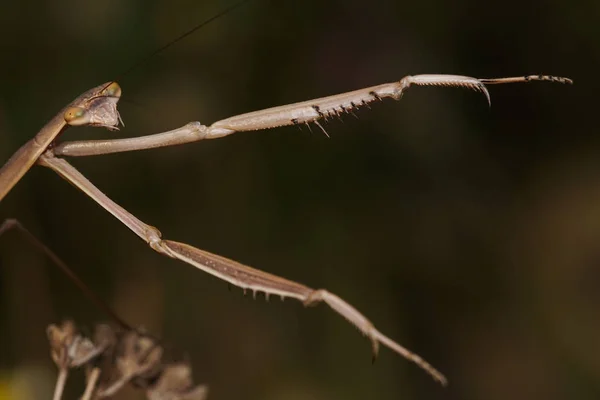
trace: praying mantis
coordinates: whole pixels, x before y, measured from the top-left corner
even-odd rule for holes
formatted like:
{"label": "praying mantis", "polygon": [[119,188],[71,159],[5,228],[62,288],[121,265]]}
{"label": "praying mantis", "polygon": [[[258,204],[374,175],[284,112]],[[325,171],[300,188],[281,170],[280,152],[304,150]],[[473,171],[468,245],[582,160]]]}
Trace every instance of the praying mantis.
{"label": "praying mantis", "polygon": [[260,130],[292,125],[315,125],[324,130],[322,123],[333,117],[337,117],[386,98],[399,100],[410,86],[443,86],[468,88],[482,93],[490,103],[490,95],[485,85],[535,81],[547,81],[572,84],[571,79],[542,75],[486,79],[454,75],[435,74],[407,76],[398,81],[361,89],[349,92],[238,115],[208,125],[192,122],[178,129],[137,138],[56,143],[57,139],[68,126],[92,126],[115,130],[122,123],[117,106],[122,91],[117,82],[109,82],[93,88],[79,96],[62,110],[8,160],[0,170],[0,201],[34,164],[49,168],[90,197],[132,231],[158,253],[182,261],[244,290],[297,299],[307,305],[323,302],[351,323],[370,339],[374,358],[382,344],[421,367],[437,381],[445,385],[447,381],[444,375],[418,355],[410,351],[379,331],[368,319],[349,303],[325,289],[313,289],[307,286],[239,263],[184,243],[163,239],[158,229],[143,222],[110,199],[64,159],[65,156],[90,156],[176,145],[202,140],[218,138],[239,132]]}
{"label": "praying mantis", "polygon": [[446,384],[446,378],[438,371],[423,359],[380,332],[363,314],[343,299],[324,289],[315,290],[304,285],[261,271],[183,243],[162,239],[160,230],[143,222],[110,199],[66,161],[64,157],[88,156],[155,148],[223,137],[239,132],[268,129],[284,126],[313,126],[324,131],[326,121],[369,106],[386,98],[399,100],[410,86],[445,86],[466,88],[481,92],[490,103],[490,96],[485,85],[522,82],[536,80],[571,83],[569,79],[542,75],[493,79],[480,79],[464,76],[435,74],[407,76],[396,82],[374,86],[340,94],[240,115],[224,119],[209,125],[193,122],[174,130],[137,138],[94,141],[58,142],[59,136],[70,126],[93,126],[116,130],[121,122],[117,106],[122,90],[117,82],[109,82],[98,86],[84,93],[59,112],[37,135],[18,150],[0,170],[0,202],[29,169],[36,164],[51,169],[90,197],[114,216],[157,252],[168,257],[180,260],[243,289],[277,296],[294,298],[308,305],[324,302],[354,325],[371,340],[373,355],[377,354],[380,343],[420,366],[442,384]]}

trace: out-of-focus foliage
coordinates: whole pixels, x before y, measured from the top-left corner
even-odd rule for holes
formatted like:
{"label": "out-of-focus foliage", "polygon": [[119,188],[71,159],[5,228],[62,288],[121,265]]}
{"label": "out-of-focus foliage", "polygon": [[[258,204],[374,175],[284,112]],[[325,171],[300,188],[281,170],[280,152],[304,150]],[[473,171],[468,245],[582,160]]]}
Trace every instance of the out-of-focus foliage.
{"label": "out-of-focus foliage", "polygon": [[[194,362],[195,381],[209,383],[211,399],[537,399],[596,399],[600,393],[600,140],[597,130],[597,75],[600,68],[600,3],[591,0],[576,2],[459,1],[256,0],[191,36],[123,77],[122,72],[148,53],[229,4],[225,0],[201,1],[181,0],[11,1],[0,4],[0,157],[3,162],[63,106],[86,89],[115,78],[124,89],[120,110],[127,126],[119,132],[71,128],[66,138],[131,137],[175,128],[197,119],[205,124],[235,114],[396,80],[410,73],[450,73],[489,77],[544,73],[573,77],[574,87],[541,83],[491,87],[492,110],[481,95],[456,89],[411,88],[400,102],[387,102],[326,126],[331,139],[315,129],[282,128],[167,149],[72,160],[73,164],[116,201],[172,239],[183,241],[314,287],[326,287],[356,305],[385,332],[425,357],[447,374],[451,386],[443,390],[412,365],[385,349],[371,366],[368,342],[326,307],[305,309],[295,302],[244,298],[240,291],[181,263],[159,256],[86,197],[47,170],[35,167],[0,205],[0,217],[17,217],[59,254],[127,320],[160,335]],[[55,375],[45,335],[45,326],[68,316],[89,327],[105,318],[57,271],[15,233],[0,238],[0,369],[33,398],[49,398]],[[68,387],[69,398],[79,395],[83,379],[75,377]]]}

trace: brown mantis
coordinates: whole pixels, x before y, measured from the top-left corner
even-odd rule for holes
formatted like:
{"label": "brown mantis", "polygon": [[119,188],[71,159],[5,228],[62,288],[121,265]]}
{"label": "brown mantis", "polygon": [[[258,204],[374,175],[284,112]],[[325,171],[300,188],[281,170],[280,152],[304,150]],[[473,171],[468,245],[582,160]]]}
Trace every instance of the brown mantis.
{"label": "brown mantis", "polygon": [[386,98],[398,100],[410,86],[438,86],[461,87],[478,91],[485,95],[489,103],[491,98],[485,85],[534,81],[548,81],[564,83],[572,83],[571,79],[541,75],[507,78],[481,79],[465,76],[436,74],[408,76],[396,82],[379,85],[340,94],[235,116],[217,122],[207,126],[194,121],[176,130],[129,139],[65,142],[60,144],[55,141],[68,126],[97,126],[116,131],[121,120],[116,107],[122,90],[116,82],[110,82],[96,87],[82,94],[62,110],[32,139],[20,148],[0,170],[0,201],[35,163],[53,170],[70,183],[77,187],[124,224],[158,253],[180,260],[243,289],[277,296],[294,298],[308,305],[324,302],[351,323],[370,339],[374,358],[382,344],[415,363],[442,384],[446,384],[446,378],[426,361],[377,330],[369,320],[345,300],[324,289],[315,290],[302,284],[261,271],[183,243],[162,239],[159,230],[143,222],[114,202],[97,188],[62,157],[69,156],[89,156],[161,147],[226,136],[233,133],[266,129],[289,125],[307,125],[314,124],[324,131],[322,123],[333,117],[337,117]]}

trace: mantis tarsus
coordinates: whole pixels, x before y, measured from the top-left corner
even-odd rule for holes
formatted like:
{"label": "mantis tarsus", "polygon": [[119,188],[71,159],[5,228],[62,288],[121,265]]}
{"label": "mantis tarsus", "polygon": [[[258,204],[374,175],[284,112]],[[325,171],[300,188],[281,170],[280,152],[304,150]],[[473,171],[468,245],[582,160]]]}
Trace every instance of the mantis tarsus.
{"label": "mantis tarsus", "polygon": [[120,121],[117,105],[122,90],[116,82],[109,82],[85,92],[57,114],[35,137],[21,147],[0,170],[0,201],[35,163],[50,168],[85,193],[123,223],[143,240],[154,250],[164,255],[183,261],[245,290],[298,299],[308,306],[324,302],[355,326],[371,340],[373,356],[377,355],[380,343],[415,363],[442,384],[446,384],[446,378],[426,361],[378,331],[370,321],[346,301],[324,289],[316,290],[301,284],[244,265],[186,244],[162,239],[159,230],[141,221],[110,199],[65,160],[62,156],[88,156],[160,147],[222,137],[237,132],[267,129],[286,125],[313,124],[324,130],[320,123],[387,97],[399,100],[409,86],[444,86],[469,88],[483,93],[490,103],[490,96],[485,85],[534,81],[548,81],[564,83],[572,83],[571,79],[542,75],[489,79],[480,79],[464,76],[435,74],[408,76],[396,82],[379,85],[327,97],[257,111],[228,118],[206,126],[195,121],[175,130],[147,136],[128,139],[56,143],[57,138],[67,127],[84,125],[104,127],[113,130],[117,129]]}

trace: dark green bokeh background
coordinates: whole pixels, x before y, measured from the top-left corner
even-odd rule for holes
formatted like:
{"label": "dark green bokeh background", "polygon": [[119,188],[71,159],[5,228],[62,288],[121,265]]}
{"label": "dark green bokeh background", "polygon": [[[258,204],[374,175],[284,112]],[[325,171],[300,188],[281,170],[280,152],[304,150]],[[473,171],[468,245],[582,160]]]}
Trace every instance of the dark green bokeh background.
{"label": "dark green bokeh background", "polygon": [[[600,142],[597,113],[600,2],[460,1],[256,0],[169,49],[124,77],[122,72],[151,51],[231,3],[226,1],[156,0],[3,1],[0,7],[0,154],[2,162],[77,94],[105,81],[118,78],[124,92],[120,108],[127,127],[116,133],[95,129],[70,129],[65,138],[123,137],[159,132],[196,120],[207,123],[236,114],[396,80],[410,73],[449,73],[488,77],[541,73],[569,76],[576,81],[573,87],[541,83],[491,87],[492,110],[481,95],[457,89],[412,88],[399,103],[390,101],[326,126],[330,139],[316,129],[281,128],[166,149],[72,160],[75,165],[112,198],[145,221],[160,228],[166,238],[183,241],[309,285],[328,288],[358,307],[384,332],[425,357],[449,376],[450,386],[443,390],[416,367],[384,348],[375,366],[370,364],[369,344],[347,323],[323,306],[306,310],[296,301],[256,300],[184,264],[161,257],[90,200],[48,170],[33,168],[2,203],[0,217],[17,217],[48,244],[131,323],[146,326],[192,359],[196,381],[211,384],[211,399],[595,399],[600,395]],[[0,238],[0,384],[16,387],[16,398],[50,398],[54,375],[44,331],[46,325],[70,316],[85,327],[106,319],[43,256],[13,233]],[[75,398],[83,380],[75,376],[68,396]]]}

